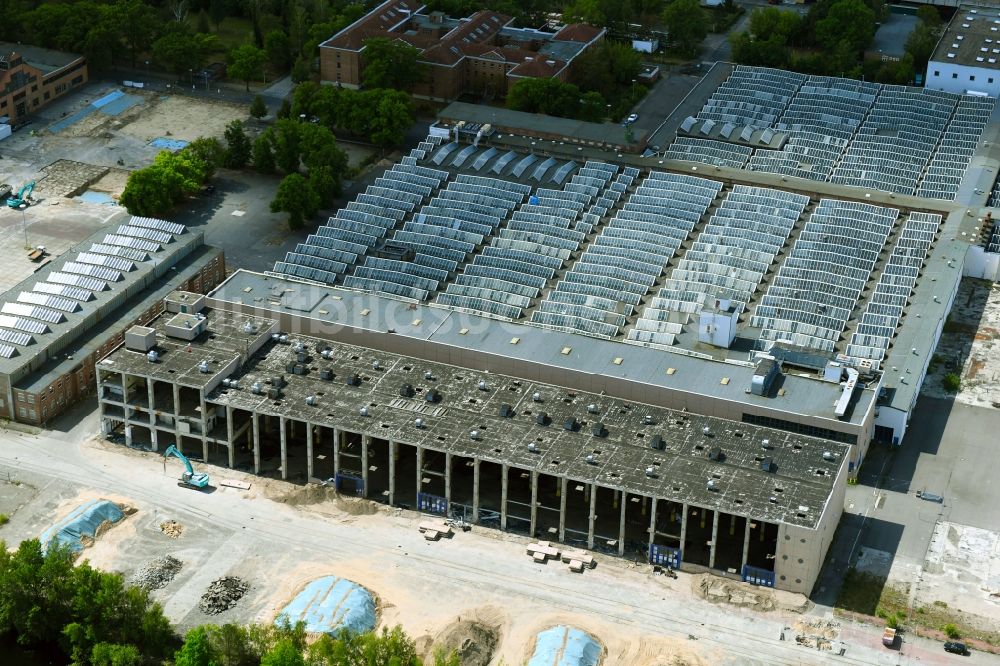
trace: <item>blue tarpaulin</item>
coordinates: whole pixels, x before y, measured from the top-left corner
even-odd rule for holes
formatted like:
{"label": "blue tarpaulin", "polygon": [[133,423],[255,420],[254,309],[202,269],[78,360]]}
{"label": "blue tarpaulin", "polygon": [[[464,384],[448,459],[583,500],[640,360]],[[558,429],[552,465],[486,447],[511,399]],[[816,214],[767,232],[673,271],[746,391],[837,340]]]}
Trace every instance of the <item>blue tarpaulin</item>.
{"label": "blue tarpaulin", "polygon": [[128,95],[120,90],[115,90],[82,108],[78,111],[54,123],[47,128],[50,132],[57,133],[69,127],[95,112],[99,111],[106,115],[115,116],[135,105],[142,103],[143,99],[138,96]]}
{"label": "blue tarpaulin", "polygon": [[41,536],[41,543],[46,550],[51,543],[67,546],[71,551],[78,552],[84,550],[80,538],[85,535],[94,539],[98,527],[106,521],[116,523],[124,518],[124,512],[115,504],[107,500],[93,500],[75,509],[67,516],[55,525],[44,531]]}
{"label": "blue tarpaulin", "polygon": [[535,650],[527,666],[597,666],[601,658],[603,650],[601,646],[593,637],[577,628],[560,625],[537,634]]}
{"label": "blue tarpaulin", "polygon": [[328,576],[313,581],[287,605],[278,616],[278,620],[286,619],[293,625],[301,620],[305,622],[307,632],[335,635],[346,629],[356,633],[364,633],[374,629],[376,620],[375,604],[371,594],[363,587],[351,581],[333,576]]}
{"label": "blue tarpaulin", "polygon": [[189,142],[182,140],[159,137],[150,142],[150,145],[157,148],[175,151],[179,150],[187,146]]}

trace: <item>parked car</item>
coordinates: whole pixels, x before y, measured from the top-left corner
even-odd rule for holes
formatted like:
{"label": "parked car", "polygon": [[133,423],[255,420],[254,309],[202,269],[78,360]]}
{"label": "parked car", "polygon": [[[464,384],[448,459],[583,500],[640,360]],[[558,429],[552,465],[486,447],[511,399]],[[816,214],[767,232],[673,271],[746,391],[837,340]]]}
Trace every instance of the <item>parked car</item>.
{"label": "parked car", "polygon": [[636,122],[638,118],[638,114],[634,113],[633,113],[628,116],[626,122],[630,124]]}
{"label": "parked car", "polygon": [[968,649],[965,643],[954,641],[944,642],[944,651],[955,654],[964,655],[968,654]]}

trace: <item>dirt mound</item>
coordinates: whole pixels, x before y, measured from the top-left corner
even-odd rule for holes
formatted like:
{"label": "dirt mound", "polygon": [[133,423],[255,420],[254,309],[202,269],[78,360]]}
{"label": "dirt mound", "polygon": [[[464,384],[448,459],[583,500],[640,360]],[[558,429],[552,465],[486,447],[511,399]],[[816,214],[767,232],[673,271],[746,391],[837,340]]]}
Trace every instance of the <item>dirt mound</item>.
{"label": "dirt mound", "polygon": [[795,635],[795,643],[820,650],[832,650],[834,641],[839,635],[839,623],[828,620],[816,620],[809,622],[801,620],[794,623],[791,628]]}
{"label": "dirt mound", "polygon": [[454,652],[458,655],[459,663],[463,666],[487,666],[491,661],[499,641],[499,631],[496,627],[473,621],[456,621],[446,627],[438,636],[433,645],[434,650],[441,649],[447,654]]}
{"label": "dirt mound", "polygon": [[308,506],[336,500],[337,496],[336,490],[331,486],[311,484],[301,487],[297,487],[287,492],[275,497],[276,500],[292,506]]}
{"label": "dirt mound", "polygon": [[183,533],[183,525],[174,520],[169,520],[160,524],[160,530],[167,536],[171,538],[178,538]]}
{"label": "dirt mound", "polygon": [[714,603],[725,603],[744,608],[760,611],[780,610],[799,613],[809,610],[809,603],[805,596],[777,591],[770,588],[755,586],[748,583],[730,580],[709,574],[692,575],[692,590],[696,596]]}
{"label": "dirt mound", "polygon": [[160,589],[170,582],[180,570],[183,564],[180,560],[168,555],[163,557],[157,558],[143,565],[130,579],[130,584],[150,590]]}
{"label": "dirt mound", "polygon": [[206,614],[213,615],[221,613],[235,606],[238,601],[249,591],[249,583],[237,577],[224,577],[211,583],[208,589],[199,602],[199,608]]}

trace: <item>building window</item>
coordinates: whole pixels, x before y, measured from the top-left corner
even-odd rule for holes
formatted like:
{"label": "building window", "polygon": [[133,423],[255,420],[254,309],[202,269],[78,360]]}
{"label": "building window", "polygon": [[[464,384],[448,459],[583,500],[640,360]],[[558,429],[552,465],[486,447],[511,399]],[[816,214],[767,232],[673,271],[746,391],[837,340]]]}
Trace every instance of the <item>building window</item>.
{"label": "building window", "polygon": [[995,78],[991,77],[987,79],[989,84],[993,84],[994,83],[994,79]]}
{"label": "building window", "polygon": [[953,79],[957,79],[958,78],[958,74],[956,73],[952,73],[952,77]]}
{"label": "building window", "polygon": [[940,72],[939,70],[935,70],[933,74],[934,77],[938,77],[940,76]]}
{"label": "building window", "polygon": [[975,77],[974,75],[970,75],[969,80],[971,81],[975,81]]}
{"label": "building window", "polygon": [[47,101],[50,99],[50,92],[46,91],[45,93],[44,91],[44,100]]}

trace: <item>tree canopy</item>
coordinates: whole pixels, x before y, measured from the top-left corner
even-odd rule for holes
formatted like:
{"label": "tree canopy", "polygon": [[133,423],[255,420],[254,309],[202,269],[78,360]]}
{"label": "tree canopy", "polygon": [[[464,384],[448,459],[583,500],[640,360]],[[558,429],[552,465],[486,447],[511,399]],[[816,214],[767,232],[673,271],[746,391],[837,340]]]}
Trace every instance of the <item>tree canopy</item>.
{"label": "tree canopy", "polygon": [[276,194],[270,205],[270,210],[275,213],[280,212],[288,213],[288,223],[290,228],[294,230],[304,226],[305,220],[315,215],[318,210],[320,203],[320,196],[311,186],[306,178],[297,172],[286,175],[279,184]]}
{"label": "tree canopy", "polygon": [[358,91],[320,85],[313,82],[303,82],[296,87],[290,112],[292,117],[298,117],[303,114],[310,118],[315,117],[319,123],[331,130],[365,138],[384,149],[395,147],[404,141],[406,130],[414,123],[415,115],[411,99],[406,93],[389,89],[378,89]]}
{"label": "tree canopy", "polygon": [[708,31],[708,22],[704,11],[701,7],[698,0],[671,0],[665,7],[662,14],[662,19],[668,30],[668,41],[672,47],[689,56],[695,56]]}
{"label": "tree canopy", "polygon": [[368,88],[389,88],[397,90],[409,90],[416,84],[422,81],[426,73],[426,68],[419,60],[420,50],[401,41],[380,37],[365,40],[363,52],[363,83]]}
{"label": "tree canopy", "polygon": [[264,51],[251,44],[244,44],[230,51],[228,58],[228,74],[234,78],[244,81],[246,86],[246,91],[249,92],[249,82],[262,74],[266,56]]}

